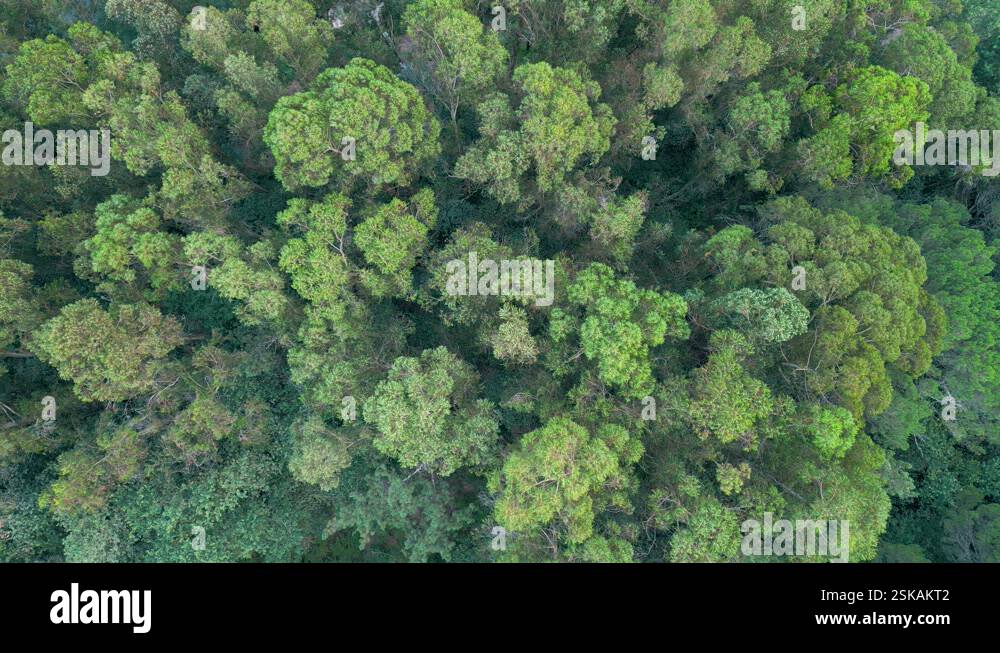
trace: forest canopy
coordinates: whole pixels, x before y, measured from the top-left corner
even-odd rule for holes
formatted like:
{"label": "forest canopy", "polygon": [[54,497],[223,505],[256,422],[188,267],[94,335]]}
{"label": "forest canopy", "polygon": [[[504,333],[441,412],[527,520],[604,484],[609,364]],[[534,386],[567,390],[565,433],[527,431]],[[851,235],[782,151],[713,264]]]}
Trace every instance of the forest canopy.
{"label": "forest canopy", "polygon": [[831,556],[798,550],[770,557],[746,548],[747,520],[826,520],[850,524],[849,561],[1000,563],[1000,0],[231,0],[0,0],[0,561],[123,562],[205,561],[722,562],[827,561]]}

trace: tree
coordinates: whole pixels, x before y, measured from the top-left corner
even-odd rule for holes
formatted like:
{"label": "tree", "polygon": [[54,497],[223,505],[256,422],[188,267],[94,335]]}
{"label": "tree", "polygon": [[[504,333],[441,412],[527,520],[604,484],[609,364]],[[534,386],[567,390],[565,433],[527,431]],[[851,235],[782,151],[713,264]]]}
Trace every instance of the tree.
{"label": "tree", "polygon": [[111,18],[128,24],[136,30],[137,35],[132,44],[133,49],[145,57],[158,58],[162,61],[167,59],[166,54],[173,45],[172,39],[178,30],[181,20],[181,14],[167,3],[156,0],[108,0],[105,10]]}
{"label": "tree", "polygon": [[6,68],[7,74],[2,87],[4,98],[23,107],[32,121],[41,125],[56,124],[65,120],[77,120],[87,116],[83,101],[83,89],[93,78],[94,72],[89,69],[83,56],[64,40],[51,34],[44,39],[35,39],[22,44],[16,57]]}
{"label": "tree", "polygon": [[581,544],[592,536],[595,516],[606,507],[625,503],[632,484],[629,466],[638,461],[642,454],[642,445],[621,426],[606,423],[593,434],[567,417],[558,417],[522,437],[519,447],[508,455],[501,470],[489,478],[490,491],[499,494],[493,511],[497,522],[510,531],[529,537],[536,535],[554,555],[563,544]]}
{"label": "tree", "polygon": [[349,269],[344,250],[344,241],[347,229],[346,213],[351,201],[339,194],[331,193],[318,203],[299,198],[292,199],[285,210],[278,214],[277,222],[290,230],[302,233],[302,237],[289,239],[281,250],[279,264],[282,270],[290,275],[292,288],[304,299],[308,301],[317,313],[338,320],[342,315],[349,297],[347,285]]}
{"label": "tree", "polygon": [[525,311],[513,305],[506,305],[500,309],[499,315],[501,322],[492,341],[493,355],[498,359],[512,365],[530,365],[536,361],[538,354],[538,346],[530,331]]}
{"label": "tree", "polygon": [[761,290],[748,288],[744,288],[729,293],[714,300],[709,307],[716,323],[722,328],[734,328],[758,345],[766,345],[785,342],[805,332],[808,328],[809,312],[795,296],[785,288],[770,288]]}
{"label": "tree", "polygon": [[608,150],[614,119],[609,106],[597,103],[600,93],[599,84],[585,80],[573,70],[558,68],[542,63],[521,65],[514,71],[513,80],[522,97],[516,110],[511,107],[510,98],[502,93],[491,94],[478,105],[481,138],[458,159],[455,166],[455,175],[485,186],[491,195],[502,203],[517,203],[522,206],[531,198],[526,184],[531,181],[540,193],[553,191],[562,184],[566,176],[584,159],[595,161]]}
{"label": "tree", "polygon": [[[997,0],[813,1],[801,8],[782,0],[584,0],[246,1],[224,2],[0,0],[0,291],[0,561],[559,561],[564,562],[763,561],[741,552],[741,524],[748,519],[848,520],[851,560],[994,560],[1000,480],[1000,293],[996,271],[1000,189],[988,166],[896,166],[899,129],[1000,130],[1000,23]],[[24,134],[29,151],[59,130],[110,132],[109,167],[24,161]],[[818,562],[829,557],[794,555],[770,561]],[[452,123],[445,147],[439,121]]]}
{"label": "tree", "polygon": [[938,32],[925,26],[910,24],[903,26],[898,36],[890,41],[882,54],[882,65],[902,75],[911,75],[925,82],[932,100],[928,108],[932,126],[948,129],[960,124],[974,112],[976,101],[976,87],[971,78],[973,71],[959,63],[957,55]]}
{"label": "tree", "polygon": [[164,436],[165,441],[174,447],[179,457],[188,465],[198,465],[213,457],[217,450],[217,442],[231,434],[236,418],[223,404],[213,397],[203,395],[197,397],[183,410],[177,414],[173,424]]}
{"label": "tree", "polygon": [[737,516],[716,501],[710,499],[704,502],[690,518],[684,526],[675,533],[671,539],[670,562],[725,562],[735,560],[739,555],[741,539]]}
{"label": "tree", "polygon": [[[89,257],[83,263],[97,280],[108,280],[98,286],[102,291],[125,298],[154,300],[165,291],[178,288],[184,281],[185,272],[174,265],[180,255],[180,238],[164,230],[161,220],[154,210],[122,195],[115,195],[95,208],[96,233],[82,244]],[[125,290],[120,289],[119,284],[126,286]]]}
{"label": "tree", "polygon": [[944,527],[946,532],[945,539],[949,557],[956,562],[995,562],[1000,560],[1000,504],[983,502],[975,507],[975,494],[969,493],[962,497],[962,504],[954,515],[945,520]]}
{"label": "tree", "polygon": [[909,435],[923,431],[921,424],[940,412],[940,399],[951,394],[961,403],[955,421],[944,423],[955,437],[994,441],[998,382],[996,352],[1000,306],[1000,287],[993,278],[995,248],[987,244],[982,232],[966,225],[970,219],[968,211],[957,203],[938,198],[929,204],[897,203],[886,195],[839,195],[826,197],[825,204],[844,208],[866,219],[891,228],[898,233],[911,237],[918,243],[927,265],[927,290],[940,305],[946,322],[940,345],[941,349],[926,377],[915,383],[907,379],[897,380],[898,391],[890,411],[895,419],[911,416],[908,426],[894,420],[881,424],[880,432],[901,437],[903,450]]}
{"label": "tree", "polygon": [[44,323],[36,333],[29,347],[40,359],[55,367],[61,378],[74,382],[74,392],[84,401],[121,401],[152,390],[159,361],[182,342],[180,324],[170,316],[165,317],[155,308],[145,304],[114,305],[107,311],[94,299],[82,299],[63,308],[57,316]]}
{"label": "tree", "polygon": [[788,358],[782,365],[795,383],[810,395],[831,398],[857,416],[876,416],[887,408],[892,396],[888,367],[918,378],[929,369],[931,356],[939,351],[943,327],[942,310],[924,288],[927,268],[914,242],[887,229],[867,224],[843,212],[823,213],[798,196],[771,201],[761,211],[771,243],[763,248],[743,226],[727,228],[706,242],[706,255],[721,270],[714,282],[720,291],[763,280],[775,285],[792,285],[790,267],[800,265],[805,272],[805,290],[797,291],[801,302],[812,312],[810,329],[788,341],[782,348]]}
{"label": "tree", "polygon": [[454,124],[460,106],[483,94],[506,69],[507,55],[495,32],[486,30],[478,18],[464,10],[460,0],[421,0],[408,5],[403,15],[404,40],[400,46],[400,55],[433,98],[446,109]]}
{"label": "tree", "polygon": [[695,432],[702,438],[713,436],[723,444],[738,441],[747,449],[756,444],[760,439],[757,434],[759,423],[769,418],[775,408],[770,389],[766,384],[750,376],[744,369],[740,359],[752,352],[745,339],[733,332],[719,331],[712,335],[709,345],[711,352],[706,364],[692,373],[691,384],[691,402],[686,412],[686,416]]}
{"label": "tree", "polygon": [[597,202],[589,216],[590,228],[590,236],[595,246],[607,252],[609,258],[621,268],[631,258],[637,236],[643,224],[648,201],[645,194],[640,193],[623,199],[612,198]]}
{"label": "tree", "polygon": [[284,291],[285,279],[274,267],[276,253],[272,244],[265,240],[258,241],[246,248],[236,237],[205,231],[191,234],[183,239],[183,255],[189,271],[195,266],[204,266],[206,275],[206,287],[214,288],[222,297],[240,302],[236,312],[239,319],[245,324],[254,326],[269,324],[280,332],[286,327],[289,300]]}
{"label": "tree", "polygon": [[[663,293],[637,288],[632,281],[617,278],[611,268],[595,262],[580,273],[566,291],[570,307],[553,309],[549,335],[557,345],[570,342],[569,338],[575,335],[579,343],[579,354],[596,363],[598,377],[604,382],[621,390],[626,397],[637,398],[649,394],[653,385],[652,369],[649,359],[651,349],[664,343],[666,337],[682,340],[690,334],[684,318],[688,307],[682,298],[672,293]],[[556,357],[565,354],[565,346],[557,350]]]}
{"label": "tree", "polygon": [[435,226],[437,215],[433,192],[425,188],[416,194],[407,203],[395,198],[388,204],[380,207],[355,228],[355,242],[367,263],[372,267],[361,272],[362,283],[376,296],[394,296],[405,297],[413,295],[412,270],[429,245],[428,233]]}
{"label": "tree", "polygon": [[294,449],[289,459],[289,470],[295,478],[303,482],[317,485],[324,491],[336,489],[339,485],[342,471],[351,464],[349,433],[344,429],[339,431],[327,427],[319,416],[312,415],[293,426]]}
{"label": "tree", "polygon": [[7,259],[0,259],[0,288],[3,292],[4,300],[0,305],[0,350],[7,351],[26,344],[28,337],[37,325],[40,317],[38,307],[33,300],[31,282],[34,272],[32,266],[17,260]]}
{"label": "tree", "polygon": [[316,17],[315,8],[306,0],[255,0],[250,3],[247,15],[247,24],[260,34],[272,55],[292,68],[300,81],[307,82],[317,75],[324,66],[327,56],[327,50],[332,40],[332,34],[326,22]]}
{"label": "tree", "polygon": [[[384,463],[367,462],[351,469],[344,488],[338,495],[337,510],[323,533],[328,536],[347,531],[356,532],[359,547],[363,550],[373,550],[411,562],[453,561],[460,547],[457,539],[472,525],[477,506],[468,505],[455,509],[461,498],[446,481],[414,477]],[[388,546],[386,540],[400,542],[395,546]]]}
{"label": "tree", "polygon": [[377,450],[397,460],[404,467],[421,469],[437,475],[448,476],[461,467],[476,467],[487,464],[494,454],[498,424],[492,403],[475,397],[479,377],[473,368],[443,347],[421,352],[420,358],[398,357],[390,369],[387,378],[377,386],[374,394],[364,402],[364,419],[377,430],[372,442]]}
{"label": "tree", "polygon": [[713,154],[717,168],[715,173],[723,177],[744,171],[749,186],[755,190],[776,190],[780,184],[768,178],[767,172],[761,169],[766,157],[780,150],[789,132],[791,124],[791,107],[782,89],[774,89],[764,93],[757,82],[749,85],[746,93],[735,100],[726,121],[726,129],[719,139]]}
{"label": "tree", "polygon": [[[805,176],[826,185],[847,178],[847,160],[851,159],[851,175],[883,177],[893,186],[899,187],[913,175],[913,169],[905,165],[891,171],[890,162],[897,145],[894,136],[897,131],[911,129],[916,122],[926,121],[932,96],[926,83],[915,77],[901,77],[894,72],[877,66],[870,66],[858,70],[836,88],[831,99],[834,114],[830,117],[818,114],[820,128],[815,135],[800,142],[800,153]],[[838,159],[827,159],[834,150]]]}
{"label": "tree", "polygon": [[384,185],[408,185],[420,168],[432,161],[440,151],[438,140],[440,128],[436,118],[427,111],[422,98],[414,87],[398,79],[387,68],[367,59],[354,58],[344,67],[327,69],[313,81],[309,90],[281,98],[271,112],[264,133],[264,140],[275,157],[275,175],[288,190],[331,184],[345,185],[362,178],[375,189]]}

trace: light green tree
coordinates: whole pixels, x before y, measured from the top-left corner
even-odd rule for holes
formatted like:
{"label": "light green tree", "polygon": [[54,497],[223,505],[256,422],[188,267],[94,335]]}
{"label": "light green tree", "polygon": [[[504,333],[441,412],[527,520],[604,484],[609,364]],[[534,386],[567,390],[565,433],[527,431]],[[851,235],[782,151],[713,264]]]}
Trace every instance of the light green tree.
{"label": "light green tree", "polygon": [[421,96],[413,86],[400,80],[385,67],[367,59],[355,58],[342,67],[327,69],[312,82],[310,90],[281,98],[270,114],[263,138],[275,157],[275,175],[289,191],[302,187],[320,187],[332,182],[342,185],[361,179],[374,188],[386,185],[406,185],[439,154],[439,122],[428,111]]}
{"label": "light green tree", "polygon": [[420,0],[407,6],[403,14],[404,41],[400,46],[400,54],[436,102],[446,109],[454,123],[460,105],[471,103],[492,87],[495,81],[506,69],[507,54],[495,32],[488,30],[476,16],[465,11],[462,0]]}
{"label": "light green tree", "polygon": [[585,80],[574,70],[553,67],[542,63],[521,65],[514,71],[513,80],[519,92],[520,102],[515,110],[507,96],[499,93],[488,96],[477,108],[480,120],[480,138],[456,162],[454,175],[484,185],[499,202],[524,204],[530,201],[529,182],[541,193],[553,191],[563,184],[566,175],[582,163],[599,159],[610,147],[610,138],[615,122],[610,107],[598,102],[601,87],[594,82]]}
{"label": "light green tree", "polygon": [[501,469],[489,478],[489,489],[498,495],[494,509],[496,521],[509,531],[544,542],[554,556],[562,545],[585,543],[593,534],[595,516],[610,506],[621,507],[628,504],[627,495],[634,488],[630,468],[643,454],[642,444],[620,425],[606,424],[592,432],[567,417],[558,417],[550,420],[542,427],[524,435],[517,448],[508,455]]}
{"label": "light green tree", "polygon": [[83,299],[64,307],[57,316],[44,323],[34,336],[29,348],[42,360],[55,367],[61,378],[73,381],[75,394],[85,401],[121,401],[150,391],[154,386],[158,363],[182,342],[180,325],[174,318],[164,316],[155,308],[148,305],[114,305],[105,311],[95,299]]}
{"label": "light green tree", "polygon": [[688,337],[689,329],[684,319],[688,306],[681,297],[669,292],[664,293],[638,288],[632,281],[618,278],[610,267],[595,262],[578,274],[567,290],[570,309],[553,309],[550,324],[550,336],[555,343],[568,343],[578,338],[579,353],[561,346],[556,355],[584,356],[596,364],[599,379],[620,390],[625,396],[635,398],[649,394],[653,386],[650,350],[664,343],[667,337],[682,340]]}
{"label": "light green tree", "polygon": [[462,467],[475,467],[487,464],[495,454],[498,423],[493,405],[488,401],[476,398],[478,375],[473,368],[443,347],[423,351],[419,358],[401,357],[394,362],[385,381],[381,382],[364,404],[364,420],[377,430],[372,442],[377,450],[396,459],[403,467],[420,469],[436,475],[447,476]]}

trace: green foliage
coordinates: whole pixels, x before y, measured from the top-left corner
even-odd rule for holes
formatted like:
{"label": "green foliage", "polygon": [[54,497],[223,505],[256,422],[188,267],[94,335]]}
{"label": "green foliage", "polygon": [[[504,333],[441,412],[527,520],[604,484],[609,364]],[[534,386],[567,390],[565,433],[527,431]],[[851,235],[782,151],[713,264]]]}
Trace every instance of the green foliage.
{"label": "green foliage", "polygon": [[724,444],[741,439],[747,447],[758,439],[755,433],[757,423],[770,415],[773,409],[773,402],[769,388],[763,383],[747,374],[740,362],[741,356],[752,352],[744,338],[732,332],[720,331],[713,334],[710,344],[711,353],[706,364],[692,373],[691,386],[691,401],[687,416],[694,431],[701,437],[714,437]]}
{"label": "green foliage", "polygon": [[850,176],[886,177],[891,186],[902,186],[914,172],[907,166],[891,171],[890,162],[896,146],[894,135],[898,130],[911,129],[916,122],[926,121],[932,96],[926,83],[917,77],[902,77],[877,65],[858,70],[832,92],[833,117],[815,135],[801,143],[805,175],[825,186]]}
{"label": "green foliage", "polygon": [[277,215],[278,224],[302,233],[303,237],[290,239],[281,250],[279,265],[291,278],[291,286],[301,297],[309,302],[318,314],[329,315],[335,319],[342,315],[347,272],[343,256],[343,240],[347,231],[346,211],[351,201],[339,194],[329,194],[320,202],[311,202],[297,197],[290,201],[287,209]]}
{"label": "green foliage", "polygon": [[[489,6],[461,0],[317,3],[307,0],[183,3],[143,0],[0,2],[0,155],[6,165],[24,158],[14,136],[27,129],[109,130],[111,138],[108,175],[70,164],[0,166],[0,561],[371,561],[760,562],[740,547],[743,520],[763,518],[848,521],[851,560],[997,562],[1000,493],[1000,287],[997,275],[1000,193],[988,167],[898,165],[896,132],[923,123],[946,130],[1000,130],[1000,28],[997,0],[809,3],[801,30],[786,0],[507,0],[505,30],[493,29]],[[455,283],[472,258],[480,281],[491,264],[541,264],[554,301]],[[826,559],[796,551],[794,562]]]}
{"label": "green foliage", "polygon": [[529,365],[534,363],[538,356],[538,346],[530,332],[526,314],[524,310],[512,305],[502,307],[499,314],[501,322],[492,341],[492,348],[494,356],[500,360],[513,365]]}
{"label": "green foliage", "polygon": [[490,194],[501,202],[525,205],[529,181],[541,194],[559,188],[571,171],[585,159],[596,160],[608,150],[614,119],[608,106],[597,102],[600,95],[600,85],[583,79],[574,71],[542,63],[520,65],[512,74],[521,99],[516,109],[512,108],[511,98],[501,93],[491,94],[478,105],[481,138],[458,159],[455,166],[455,175],[486,186]]}
{"label": "green foliage", "polygon": [[396,359],[389,371],[387,379],[377,386],[374,393],[364,404],[364,419],[377,430],[372,443],[378,451],[397,460],[403,467],[420,469],[446,477],[462,466],[476,467],[488,463],[494,452],[498,425],[491,402],[475,398],[479,378],[473,368],[443,347],[421,352],[420,358],[402,357]]}
{"label": "green foliage", "polygon": [[294,478],[303,482],[318,485],[322,490],[327,491],[337,488],[340,482],[340,473],[350,465],[351,461],[347,433],[338,433],[334,430],[326,427],[321,419],[316,416],[311,416],[300,424],[295,425],[293,433],[294,448],[289,460],[289,469]]}
{"label": "green foliage", "polygon": [[164,291],[178,288],[183,281],[183,272],[170,264],[179,257],[180,242],[177,237],[162,230],[162,222],[150,207],[138,207],[125,196],[116,195],[95,207],[96,233],[82,244],[89,257],[89,267],[97,279],[107,279],[109,283],[103,283],[98,286],[108,294],[116,295],[116,284],[134,285],[141,279],[138,287],[148,286],[151,290],[142,293],[143,299],[154,300]]}
{"label": "green foliage", "polygon": [[809,312],[793,294],[784,288],[753,289],[745,288],[729,293],[713,301],[709,308],[714,313],[718,314],[719,323],[724,328],[736,329],[756,343],[763,344],[780,343],[785,342],[805,332],[808,328]]}
{"label": "green foliage", "polygon": [[809,395],[831,398],[858,417],[878,415],[888,407],[892,395],[888,368],[897,369],[916,378],[929,370],[931,356],[939,351],[943,326],[940,308],[922,287],[927,278],[925,263],[915,242],[885,228],[867,224],[844,212],[822,213],[800,198],[791,197],[775,200],[761,209],[770,243],[761,247],[743,227],[730,227],[706,242],[706,255],[722,270],[716,285],[726,288],[756,280],[782,285],[791,284],[790,266],[801,266],[805,273],[805,288],[798,295],[812,313],[810,329],[789,340],[785,352],[793,381]]}
{"label": "green foliage", "polygon": [[421,0],[408,5],[403,15],[403,27],[407,41],[400,45],[400,55],[409,65],[430,96],[447,110],[454,122],[460,106],[468,103],[489,89],[506,68],[507,52],[501,45],[496,33],[487,29],[476,16],[464,10],[461,0]]}
{"label": "green foliage", "polygon": [[82,89],[92,79],[93,71],[88,69],[85,59],[66,41],[53,34],[43,39],[36,39],[23,43],[12,63],[7,65],[3,89],[3,94],[6,99],[21,106],[32,121],[42,125],[56,124],[64,120],[72,120],[85,117]]}
{"label": "green foliage", "polygon": [[971,79],[971,70],[959,63],[958,57],[941,34],[931,28],[911,24],[903,27],[900,34],[887,45],[882,55],[883,65],[901,74],[914,76],[927,84],[928,90],[933,100],[928,108],[932,126],[948,129],[958,129],[975,109],[977,90]]}
{"label": "green foliage", "polygon": [[736,515],[717,502],[709,500],[699,507],[686,524],[672,539],[670,558],[671,562],[721,562],[732,561],[738,556],[741,539]]}
{"label": "green foliage", "polygon": [[190,266],[204,266],[206,270],[206,282],[223,297],[241,302],[236,314],[247,325],[258,325],[268,321],[280,323],[287,309],[288,297],[282,292],[286,282],[274,269],[275,252],[269,241],[259,241],[246,248],[236,238],[209,232],[197,232],[184,239],[183,254]]}
{"label": "green foliage", "polygon": [[[435,158],[439,151],[438,137],[440,129],[438,122],[427,110],[423,100],[415,88],[394,76],[387,68],[367,59],[355,58],[342,68],[328,68],[313,81],[309,90],[281,98],[270,114],[263,138],[275,157],[275,175],[289,191],[304,187],[320,187],[332,183],[346,185],[360,178],[373,187],[409,184],[419,168]],[[356,148],[353,161],[344,157],[345,139],[353,139]]]}
{"label": "green foliage", "polygon": [[315,8],[306,0],[255,0],[250,3],[247,15],[247,24],[260,34],[270,53],[293,69],[299,79],[307,81],[316,76],[323,67],[332,35],[326,22],[317,18]]}
{"label": "green foliage", "polygon": [[346,486],[340,494],[336,512],[323,532],[327,536],[346,531],[356,532],[360,548],[371,551],[380,550],[383,555],[396,556],[395,547],[385,547],[385,539],[402,540],[397,546],[408,562],[449,561],[455,559],[457,537],[474,523],[476,509],[473,504],[456,508],[462,497],[442,481],[432,482],[426,478],[405,476],[401,471],[385,464],[358,464],[359,473],[352,473]]}
{"label": "green foliage", "polygon": [[115,305],[105,311],[95,299],[82,299],[63,308],[56,317],[49,320],[38,329],[30,345],[31,349],[43,360],[56,368],[61,378],[73,381],[75,394],[85,401],[122,401],[148,392],[154,388],[158,363],[182,341],[179,324],[172,317],[164,317],[156,308],[146,305]]}
{"label": "green foliage", "polygon": [[545,426],[524,435],[518,448],[508,456],[501,470],[489,478],[490,490],[499,494],[494,511],[496,520],[509,531],[520,532],[528,538],[537,530],[550,532],[549,545],[555,553],[558,549],[557,541],[572,544],[582,543],[592,537],[594,519],[605,507],[625,503],[632,481],[629,467],[642,456],[642,445],[621,426],[606,424],[594,433],[564,416],[549,421]]}
{"label": "green foliage", "polygon": [[362,271],[362,283],[376,296],[411,296],[413,292],[411,271],[418,259],[428,247],[428,233],[435,226],[437,214],[433,194],[428,188],[413,196],[408,205],[397,198],[380,208],[359,224],[355,230],[355,243],[361,251],[366,262],[374,269]]}
{"label": "green foliage", "polygon": [[685,339],[690,331],[683,319],[688,307],[682,298],[672,293],[663,293],[637,288],[633,282],[617,278],[612,269],[595,262],[579,274],[567,290],[568,301],[575,310],[554,309],[550,326],[550,337],[558,344],[577,334],[580,351],[587,359],[596,363],[598,375],[603,382],[622,390],[625,396],[635,398],[648,394],[652,389],[653,379],[648,357],[649,350],[664,343],[666,338]]}

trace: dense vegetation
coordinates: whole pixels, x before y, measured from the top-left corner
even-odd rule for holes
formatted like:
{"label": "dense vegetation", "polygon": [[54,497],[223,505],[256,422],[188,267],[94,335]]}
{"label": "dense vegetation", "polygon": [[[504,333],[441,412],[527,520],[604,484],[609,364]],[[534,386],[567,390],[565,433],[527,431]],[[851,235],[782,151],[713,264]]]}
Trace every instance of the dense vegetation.
{"label": "dense vegetation", "polygon": [[[468,0],[233,0],[0,0],[0,129],[109,129],[112,161],[106,177],[76,165],[0,165],[0,561],[742,561],[740,522],[762,516],[849,520],[854,561],[1000,561],[1000,287],[997,277],[1000,182],[979,167],[896,165],[894,133],[920,122],[937,129],[1000,130],[1000,1],[980,0],[506,0],[503,4]],[[499,294],[452,292],[450,262],[477,259],[553,261],[553,302]]]}

